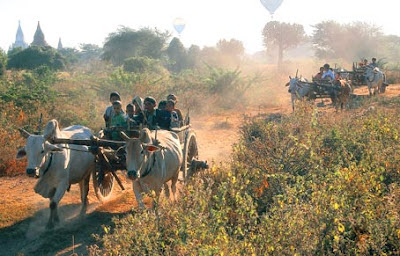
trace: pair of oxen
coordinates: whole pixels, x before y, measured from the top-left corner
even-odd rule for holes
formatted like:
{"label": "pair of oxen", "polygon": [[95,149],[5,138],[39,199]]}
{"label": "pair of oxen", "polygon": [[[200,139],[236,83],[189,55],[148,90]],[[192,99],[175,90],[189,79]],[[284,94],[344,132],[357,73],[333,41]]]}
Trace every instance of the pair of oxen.
{"label": "pair of oxen", "polygon": [[[290,87],[288,91],[291,95],[292,109],[294,110],[296,100],[305,98],[309,96],[313,89],[313,84],[308,82],[305,78],[298,78],[296,74],[296,78],[289,77],[289,82],[285,85]],[[368,87],[369,93],[370,96],[375,95],[381,92],[384,92],[383,88],[388,85],[386,83],[386,78],[383,72],[379,68],[375,68],[367,66],[364,75],[366,83]],[[342,110],[350,98],[350,95],[353,90],[350,84],[350,81],[344,79],[340,79],[337,83],[338,83],[337,88],[333,87],[330,94],[332,102],[335,104],[338,110],[339,106]]]}
{"label": "pair of oxen", "polygon": [[[85,214],[87,210],[90,173],[95,169],[95,156],[89,152],[88,146],[67,144],[52,144],[48,142],[55,138],[86,139],[90,139],[93,135],[89,128],[78,125],[71,126],[60,130],[57,120],[51,120],[47,124],[42,135],[33,135],[24,130],[20,129],[21,134],[27,139],[26,145],[17,151],[17,159],[27,156],[27,163],[26,173],[30,176],[38,176],[38,180],[34,188],[35,192],[46,198],[50,198],[50,216],[46,228],[53,228],[59,221],[57,209],[59,203],[65,193],[69,188],[71,184],[79,183],[82,203],[81,216]],[[157,131],[157,140],[155,141],[154,132],[145,128],[140,131],[140,138],[130,138],[122,132],[122,136],[126,141],[126,160],[128,175],[133,181],[133,188],[139,207],[144,208],[142,197],[143,192],[156,191],[157,201],[163,186],[169,195],[169,189],[165,182],[171,181],[171,188],[175,201],[176,185],[183,157],[178,136],[173,132],[161,130]]]}

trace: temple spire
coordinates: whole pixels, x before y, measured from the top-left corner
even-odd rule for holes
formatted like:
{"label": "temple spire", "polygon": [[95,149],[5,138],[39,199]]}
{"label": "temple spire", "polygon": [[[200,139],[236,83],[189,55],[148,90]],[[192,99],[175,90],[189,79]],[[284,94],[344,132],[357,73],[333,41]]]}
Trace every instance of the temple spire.
{"label": "temple spire", "polygon": [[62,41],[61,43],[61,38],[59,38],[59,40],[57,50],[62,50],[63,48]]}
{"label": "temple spire", "polygon": [[24,49],[26,49],[28,46],[24,39],[24,35],[22,30],[20,21],[18,21],[19,25],[18,26],[16,37],[16,39],[14,43],[13,43],[11,47],[12,49],[15,48],[20,47]]}
{"label": "temple spire", "polygon": [[44,34],[40,26],[40,22],[38,21],[37,29],[34,35],[34,39],[32,43],[31,42],[31,46],[48,46],[47,42],[45,40]]}

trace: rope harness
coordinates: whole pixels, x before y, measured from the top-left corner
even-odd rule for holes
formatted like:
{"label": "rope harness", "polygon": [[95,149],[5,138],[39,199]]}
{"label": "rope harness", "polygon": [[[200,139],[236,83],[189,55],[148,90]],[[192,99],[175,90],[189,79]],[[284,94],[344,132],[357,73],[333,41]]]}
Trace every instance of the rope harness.
{"label": "rope harness", "polygon": [[60,148],[62,148],[75,151],[86,152],[91,152],[88,150],[84,150],[69,148],[71,147],[60,146]]}
{"label": "rope harness", "polygon": [[51,166],[53,158],[54,153],[52,151],[50,154],[50,158],[49,163],[44,171],[42,176],[43,176],[47,173]]}
{"label": "rope harness", "polygon": [[367,79],[369,82],[373,82],[375,79],[377,73],[372,71],[373,73],[373,77],[371,81],[368,77]]}

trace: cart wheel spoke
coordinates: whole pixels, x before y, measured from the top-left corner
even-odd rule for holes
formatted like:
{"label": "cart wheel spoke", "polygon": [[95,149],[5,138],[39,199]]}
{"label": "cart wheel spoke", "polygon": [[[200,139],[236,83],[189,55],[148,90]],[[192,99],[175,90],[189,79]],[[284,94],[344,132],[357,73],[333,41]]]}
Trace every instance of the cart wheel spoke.
{"label": "cart wheel spoke", "polygon": [[94,190],[97,198],[101,201],[103,202],[109,199],[111,196],[114,184],[114,178],[111,172],[108,172],[102,173],[98,167],[95,172],[94,170],[92,174],[93,176],[92,178]]}

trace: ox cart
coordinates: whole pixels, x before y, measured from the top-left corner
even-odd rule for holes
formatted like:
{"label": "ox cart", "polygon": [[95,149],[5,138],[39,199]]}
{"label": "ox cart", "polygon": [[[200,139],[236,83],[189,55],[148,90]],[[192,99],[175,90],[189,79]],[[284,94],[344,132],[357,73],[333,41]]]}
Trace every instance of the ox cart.
{"label": "ox cart", "polygon": [[[90,152],[96,156],[96,167],[92,173],[92,177],[93,187],[97,198],[101,201],[105,201],[110,198],[114,187],[114,181],[116,180],[121,189],[125,189],[121,181],[115,172],[118,170],[126,170],[126,163],[124,146],[126,145],[125,141],[117,141],[100,138],[93,136],[91,139],[87,140],[66,139],[60,138],[55,138],[50,143],[57,144],[68,144],[85,145],[89,147]],[[206,166],[206,163],[197,160],[198,156],[198,149],[196,135],[190,124],[187,124],[179,128],[171,128],[170,131],[174,132],[178,135],[183,153],[184,159],[180,170],[182,173],[183,180],[185,181],[192,169],[199,165]],[[110,130],[119,130],[123,131],[131,137],[138,136],[139,132],[139,127],[130,127],[127,129],[122,129],[118,127],[115,127]]]}
{"label": "ox cart", "polygon": [[[349,80],[351,81],[351,85],[353,88],[367,85],[367,81],[365,76],[367,67],[359,64],[357,62],[353,62],[352,71],[345,70],[341,69],[335,70],[335,73],[339,74],[340,77],[344,79]],[[384,93],[386,91],[386,87],[389,85],[386,81],[386,76],[383,84],[380,89],[380,93]]]}
{"label": "ox cart", "polygon": [[304,87],[308,88],[308,91],[304,95],[308,100],[312,100],[328,98],[332,99],[334,101],[337,96],[341,94],[343,89],[340,83],[334,82],[336,81],[326,80],[321,80],[313,79],[313,81],[311,82],[298,80],[298,83],[297,81],[299,87]]}

